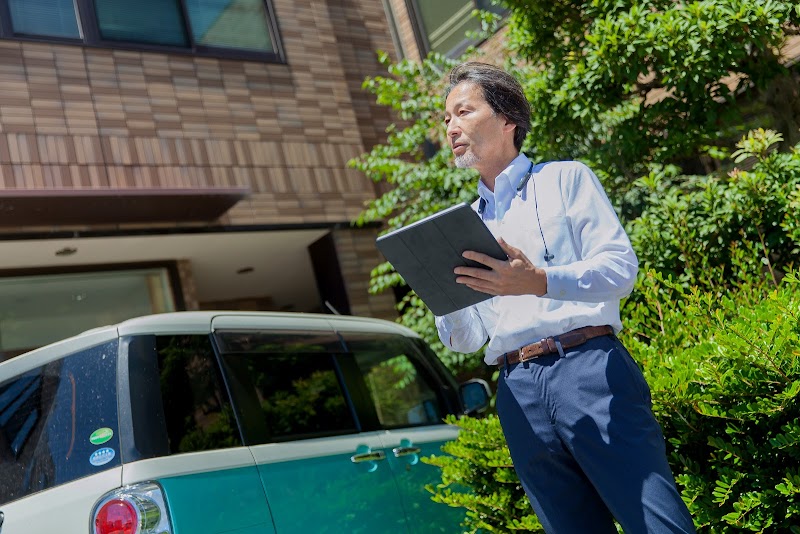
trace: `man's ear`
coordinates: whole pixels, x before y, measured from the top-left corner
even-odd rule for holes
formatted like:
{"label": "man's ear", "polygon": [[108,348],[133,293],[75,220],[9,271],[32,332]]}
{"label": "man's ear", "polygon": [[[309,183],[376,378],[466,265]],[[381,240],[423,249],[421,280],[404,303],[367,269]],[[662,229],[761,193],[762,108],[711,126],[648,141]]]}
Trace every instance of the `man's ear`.
{"label": "man's ear", "polygon": [[503,127],[503,131],[506,132],[512,132],[516,129],[516,124],[508,119],[504,117],[505,121]]}

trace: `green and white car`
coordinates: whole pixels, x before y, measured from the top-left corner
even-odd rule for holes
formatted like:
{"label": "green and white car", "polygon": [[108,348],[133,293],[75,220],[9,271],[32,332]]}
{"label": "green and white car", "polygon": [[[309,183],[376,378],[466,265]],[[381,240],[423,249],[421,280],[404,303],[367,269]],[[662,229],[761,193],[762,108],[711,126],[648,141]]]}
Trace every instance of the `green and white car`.
{"label": "green and white car", "polygon": [[0,534],[88,533],[93,534],[313,533],[458,532],[462,511],[432,502],[424,486],[439,480],[437,469],[419,461],[420,456],[440,454],[440,444],[454,438],[457,430],[441,423],[446,414],[483,410],[488,400],[488,388],[482,380],[459,385],[415,333],[392,322],[344,316],[224,312],[187,312],[148,316],[93,330],[0,363]]}

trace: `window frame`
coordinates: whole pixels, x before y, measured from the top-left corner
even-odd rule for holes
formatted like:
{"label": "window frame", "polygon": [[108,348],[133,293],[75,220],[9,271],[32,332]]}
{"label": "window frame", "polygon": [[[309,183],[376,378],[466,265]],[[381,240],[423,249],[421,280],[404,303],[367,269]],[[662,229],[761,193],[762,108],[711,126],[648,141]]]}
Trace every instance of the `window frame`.
{"label": "window frame", "polygon": [[0,39],[26,42],[53,43],[82,46],[89,48],[112,49],[164,53],[224,59],[250,60],[264,62],[286,64],[286,59],[272,0],[260,0],[264,3],[273,51],[268,52],[252,50],[210,46],[196,43],[193,34],[185,0],[178,0],[181,14],[189,43],[188,47],[109,40],[101,37],[95,9],[95,0],[74,0],[75,12],[82,38],[72,38],[15,33],[10,16],[10,8],[7,0],[0,0]]}
{"label": "window frame", "polygon": [[[405,0],[406,9],[420,56],[424,58],[432,51],[429,36],[430,31],[425,26],[421,11],[419,7],[419,2],[428,0]],[[449,58],[456,58],[462,55],[469,46],[476,46],[486,41],[482,40],[469,39],[465,35],[459,45],[452,49],[441,54]],[[491,0],[469,0],[474,9],[481,9],[485,10],[491,6]],[[483,5],[488,2],[489,6]]]}

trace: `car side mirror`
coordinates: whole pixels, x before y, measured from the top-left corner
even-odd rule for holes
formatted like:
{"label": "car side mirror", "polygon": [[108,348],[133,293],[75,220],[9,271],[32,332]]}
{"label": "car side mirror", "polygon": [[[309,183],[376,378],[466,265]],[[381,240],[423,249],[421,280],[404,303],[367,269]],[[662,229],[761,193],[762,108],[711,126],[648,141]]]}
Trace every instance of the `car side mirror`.
{"label": "car side mirror", "polygon": [[484,411],[489,407],[491,396],[491,391],[487,382],[481,379],[472,379],[462,383],[459,387],[459,392],[464,410],[464,414],[468,415],[472,415],[480,413]]}

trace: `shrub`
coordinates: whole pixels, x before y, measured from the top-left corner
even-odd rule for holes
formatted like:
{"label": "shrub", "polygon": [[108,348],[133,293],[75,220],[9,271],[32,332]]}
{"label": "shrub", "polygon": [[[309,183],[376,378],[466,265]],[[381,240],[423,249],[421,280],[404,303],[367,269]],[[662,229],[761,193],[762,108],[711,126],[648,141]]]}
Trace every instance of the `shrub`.
{"label": "shrub", "polygon": [[534,513],[513,468],[510,455],[497,416],[490,415],[482,419],[468,417],[456,418],[449,415],[447,422],[460,428],[459,436],[455,441],[446,443],[441,449],[450,456],[439,456],[423,458],[424,462],[438,466],[442,469],[442,483],[435,487],[429,486],[434,501],[466,509],[465,532],[478,532],[501,533],[517,531],[543,531]]}
{"label": "shrub", "polygon": [[[749,170],[735,169],[726,175],[692,176],[675,176],[676,170],[668,167],[656,169],[636,184],[648,193],[644,212],[630,224],[629,233],[641,264],[673,277],[686,285],[696,285],[709,290],[724,290],[741,278],[736,268],[746,268],[749,272],[764,269],[776,282],[784,270],[796,261],[799,238],[798,211],[800,204],[800,145],[787,153],[775,152],[774,147],[783,137],[770,130],[753,130],[736,145],[740,149],[733,154],[734,164],[749,163],[753,167]],[[743,257],[734,265],[732,255],[746,247],[751,254]]]}
{"label": "shrub", "polygon": [[[680,489],[700,532],[725,533],[729,532],[800,533],[800,376],[800,281],[796,272],[787,274],[778,288],[761,276],[748,276],[723,296],[713,292],[690,289],[651,270],[639,281],[643,299],[630,307],[623,341],[643,367],[652,391],[654,413],[662,425],[668,443],[669,459]],[[480,420],[465,418],[448,420],[462,429],[458,439],[442,449],[451,456],[426,458],[426,462],[442,467],[442,484],[432,489],[436,501],[467,509],[466,531],[507,532],[541,529],[515,475],[496,416]],[[733,251],[734,264],[749,251]]]}
{"label": "shrub", "polygon": [[767,292],[769,286],[757,279],[721,297],[714,293],[689,290],[652,272],[641,286],[646,299],[631,312],[625,342],[640,363],[653,392],[653,406],[671,450],[670,461],[681,491],[700,530],[710,532],[800,532],[800,402],[800,281],[795,273],[787,274],[779,288]]}

